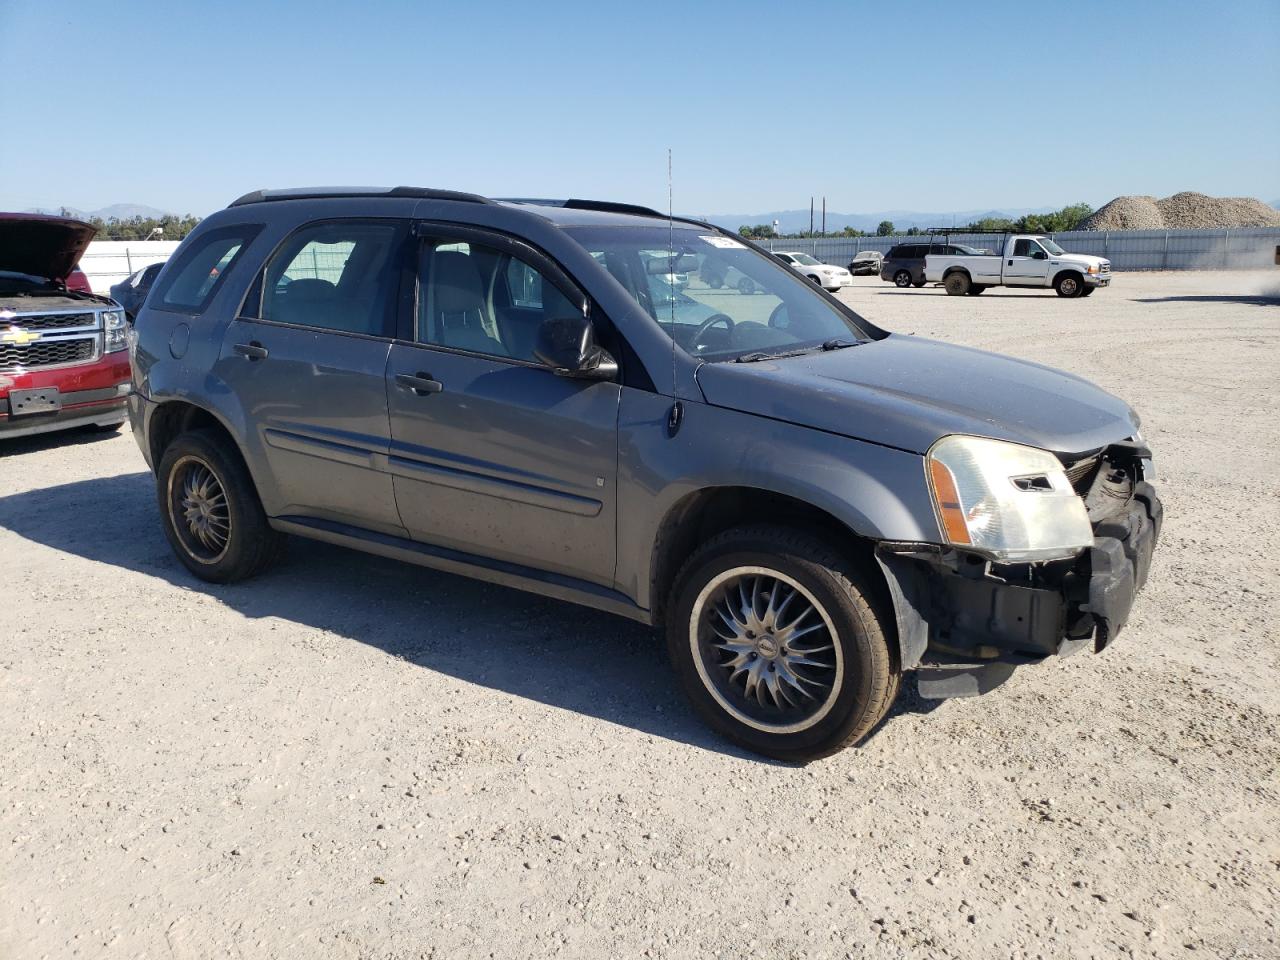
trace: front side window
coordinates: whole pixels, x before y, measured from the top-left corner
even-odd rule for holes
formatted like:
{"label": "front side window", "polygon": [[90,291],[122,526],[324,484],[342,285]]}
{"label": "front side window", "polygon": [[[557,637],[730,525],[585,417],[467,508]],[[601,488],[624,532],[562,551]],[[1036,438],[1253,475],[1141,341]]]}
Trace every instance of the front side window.
{"label": "front side window", "polygon": [[1046,256],[1040,245],[1033,240],[1028,238],[1020,238],[1015,241],[1014,252],[1014,256],[1037,258],[1043,258]]}
{"label": "front side window", "polygon": [[[649,227],[567,227],[563,228],[627,290],[645,312],[690,355],[713,361],[731,360],[759,352],[787,352],[817,348],[834,340],[844,343],[867,339],[867,335],[850,316],[829,303],[808,281],[772,256],[763,255],[727,236],[683,227],[671,230],[665,225]],[[665,281],[672,274],[688,280],[678,286]],[[655,253],[666,253],[667,264],[655,259]]]}
{"label": "front side window", "polygon": [[262,277],[261,319],[371,336],[390,336],[393,330],[398,251],[402,248],[403,226],[389,222],[349,220],[325,222],[304,227],[288,238],[270,261]]}
{"label": "front side window", "polygon": [[210,230],[194,238],[178,259],[155,294],[154,302],[161,308],[186,313],[198,313],[207,308],[221,284],[234,266],[246,246],[261,229],[261,225],[247,224]]}
{"label": "front side window", "polygon": [[441,241],[424,243],[420,253],[417,318],[418,342],[520,361],[537,362],[534,353],[539,329],[545,319],[559,319],[581,313],[562,292],[535,267],[507,251],[477,243]]}

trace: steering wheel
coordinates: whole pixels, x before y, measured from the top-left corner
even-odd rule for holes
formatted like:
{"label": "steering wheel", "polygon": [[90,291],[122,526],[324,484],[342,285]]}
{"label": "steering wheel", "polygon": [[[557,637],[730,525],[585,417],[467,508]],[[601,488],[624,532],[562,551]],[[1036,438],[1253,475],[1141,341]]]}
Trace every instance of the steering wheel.
{"label": "steering wheel", "polygon": [[695,347],[699,346],[701,339],[710,328],[718,323],[723,323],[726,327],[727,333],[732,334],[735,324],[733,319],[729,316],[723,313],[716,313],[709,317],[701,323],[695,331],[691,339],[691,345]]}

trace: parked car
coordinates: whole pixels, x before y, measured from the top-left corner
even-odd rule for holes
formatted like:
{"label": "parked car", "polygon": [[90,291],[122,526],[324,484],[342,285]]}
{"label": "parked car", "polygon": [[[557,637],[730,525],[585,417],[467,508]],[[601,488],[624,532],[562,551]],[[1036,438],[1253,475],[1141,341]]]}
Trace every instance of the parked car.
{"label": "parked car", "polygon": [[826,264],[812,256],[801,252],[787,251],[774,253],[775,257],[792,268],[815,284],[831,292],[835,292],[841,288],[852,285],[852,278],[848,270]]}
{"label": "parked car", "polygon": [[129,320],[135,318],[151,287],[163,267],[163,262],[151,264],[136,271],[124,280],[110,287],[111,297],[123,307]]}
{"label": "parked car", "polygon": [[[210,582],[242,581],[270,565],[288,533],[479,578],[663,626],[671,659],[688,696],[713,728],[746,748],[793,761],[823,755],[867,736],[894,702],[904,671],[915,670],[925,697],[984,693],[1022,664],[1112,645],[1145,578],[1163,515],[1137,416],[1126,403],[1081,379],[1039,365],[884,330],[819,291],[765,251],[714,226],[623,204],[586,201],[506,201],[420,188],[256,191],[204,220],[178,249],[136,318],[130,414],[138,444],[154,473],[161,525],[181,564]],[[668,251],[674,272],[700,256],[751,278],[760,292],[715,291],[713,307],[652,278],[645,252]],[[345,252],[327,278],[304,274],[319,253]],[[609,637],[582,648],[573,670],[610,655]],[[470,637],[467,656],[486,657],[483,638]]]}
{"label": "parked car", "polygon": [[856,253],[848,265],[848,271],[853,275],[878,275],[881,269],[883,256],[879,251],[869,250]]}
{"label": "parked car", "polygon": [[64,279],[66,289],[70,291],[85,293],[93,293],[91,285],[87,276],[77,263]]}
{"label": "parked car", "polygon": [[[879,273],[882,280],[893,282],[896,286],[904,288],[909,286],[922,287],[926,284],[925,273],[925,259],[931,248],[930,243],[927,241],[903,243],[893,246],[884,256]],[[976,248],[954,243],[935,242],[932,246],[933,253],[945,253],[951,255],[975,255],[982,252]]]}
{"label": "parked car", "polygon": [[956,254],[932,252],[926,258],[926,281],[941,282],[949,295],[978,295],[990,286],[1051,287],[1062,297],[1071,298],[1091,295],[1095,289],[1109,285],[1111,278],[1111,263],[1104,258],[1069,253],[1049,237],[1038,235],[1008,235],[1004,241],[1002,254],[989,251]]}
{"label": "parked car", "polygon": [[125,396],[129,388],[129,366],[126,348],[126,321],[122,310],[108,298],[69,288],[66,281],[96,231],[91,225],[71,219],[39,215],[0,213],[0,440],[80,426],[117,429],[126,417]]}
{"label": "parked car", "polygon": [[754,280],[740,271],[718,259],[710,257],[705,257],[699,271],[700,278],[712,289],[719,289],[726,286],[734,288],[743,294],[751,294],[756,292],[757,288]]}

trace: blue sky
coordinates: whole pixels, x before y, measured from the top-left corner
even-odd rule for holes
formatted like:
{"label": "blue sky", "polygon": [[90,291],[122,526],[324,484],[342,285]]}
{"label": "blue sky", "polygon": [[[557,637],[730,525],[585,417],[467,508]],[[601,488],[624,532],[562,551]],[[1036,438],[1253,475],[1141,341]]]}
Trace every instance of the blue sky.
{"label": "blue sky", "polygon": [[[477,3],[220,0],[216,3],[0,0],[0,210],[61,203],[88,209],[125,201],[202,215],[262,186],[411,183],[501,195],[590,196],[666,207],[666,150],[673,148],[675,207],[690,214],[747,213],[805,207],[811,194],[826,195],[830,211],[959,210],[1104,202],[1125,192],[1166,195],[1183,189],[1280,200],[1280,0],[1258,2],[884,3]],[[82,60],[79,71],[56,68],[55,60]]]}

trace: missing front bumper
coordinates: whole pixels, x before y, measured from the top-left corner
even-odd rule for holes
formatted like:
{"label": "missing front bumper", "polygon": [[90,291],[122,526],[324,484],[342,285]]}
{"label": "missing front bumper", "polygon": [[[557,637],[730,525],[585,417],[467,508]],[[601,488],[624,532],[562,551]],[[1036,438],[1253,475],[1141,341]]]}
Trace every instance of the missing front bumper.
{"label": "missing front bumper", "polygon": [[979,695],[1002,683],[1017,666],[1072,654],[1089,645],[1098,653],[1110,644],[1127,622],[1136,595],[1145,583],[1163,517],[1163,508],[1151,485],[1142,481],[1124,511],[1095,526],[1095,544],[1075,559],[1043,564],[998,565],[958,551],[916,544],[880,544],[876,556],[887,577],[897,616],[901,663],[904,669],[916,669],[921,695],[930,698]]}

